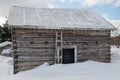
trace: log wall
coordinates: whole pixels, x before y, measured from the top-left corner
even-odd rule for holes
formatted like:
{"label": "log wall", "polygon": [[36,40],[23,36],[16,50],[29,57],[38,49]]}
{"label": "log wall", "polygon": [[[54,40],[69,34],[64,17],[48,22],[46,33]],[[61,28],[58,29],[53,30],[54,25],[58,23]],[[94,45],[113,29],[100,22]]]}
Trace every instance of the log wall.
{"label": "log wall", "polygon": [[77,31],[75,34],[69,33],[65,33],[64,31],[63,38],[64,43],[62,44],[66,45],[77,46],[77,62],[83,62],[81,61],[91,60],[103,62],[110,62],[110,43],[109,45],[110,39],[110,32],[108,31],[102,31],[100,32],[96,31],[98,32],[94,31],[87,31],[89,32],[85,31],[81,32],[81,31],[77,33]]}
{"label": "log wall", "polygon": [[12,31],[13,42],[14,56],[14,73],[21,71],[22,71],[26,70],[31,69],[40,65],[44,63],[45,62],[49,62],[47,63],[52,64],[54,63],[55,53],[55,33],[54,31],[48,32],[50,31],[35,30],[37,29],[32,30],[26,29],[19,29],[13,28]]}
{"label": "log wall", "polygon": [[[34,68],[44,63],[44,62],[48,62],[50,64],[54,64],[55,58],[55,45],[56,31],[58,30],[51,30],[33,29],[32,29],[14,28],[12,28],[12,38],[13,42],[14,58],[14,73],[18,73],[17,72],[26,70]],[[110,31],[94,31],[86,30],[88,31],[72,30],[62,30],[63,34],[63,46],[76,46],[77,48],[77,62],[80,62],[88,60],[92,60],[104,62],[110,62],[110,47],[109,43],[110,37]]]}

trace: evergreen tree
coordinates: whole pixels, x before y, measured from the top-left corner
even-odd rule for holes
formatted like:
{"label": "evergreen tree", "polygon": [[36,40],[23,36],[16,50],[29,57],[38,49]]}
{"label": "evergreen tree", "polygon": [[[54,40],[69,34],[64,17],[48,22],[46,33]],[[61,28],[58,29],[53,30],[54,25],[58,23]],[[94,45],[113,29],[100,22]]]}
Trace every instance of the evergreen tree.
{"label": "evergreen tree", "polygon": [[11,41],[11,31],[8,27],[7,21],[5,25],[4,23],[4,27],[2,29],[2,41]]}
{"label": "evergreen tree", "polygon": [[2,27],[0,25],[0,43],[2,40]]}

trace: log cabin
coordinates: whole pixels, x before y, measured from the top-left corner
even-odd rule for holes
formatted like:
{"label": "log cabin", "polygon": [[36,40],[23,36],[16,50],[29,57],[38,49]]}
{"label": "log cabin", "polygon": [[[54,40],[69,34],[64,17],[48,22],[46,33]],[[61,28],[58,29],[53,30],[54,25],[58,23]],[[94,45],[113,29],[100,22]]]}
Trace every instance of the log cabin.
{"label": "log cabin", "polygon": [[12,31],[13,50],[14,56],[13,54],[14,62],[14,74],[20,71],[22,71],[32,69],[44,63],[44,62],[48,62],[50,64],[64,64],[81,62],[89,60],[97,61],[102,62],[106,62],[106,63],[110,62],[111,58],[110,49],[111,49],[110,44],[110,40],[111,34],[110,36],[111,31],[115,29],[113,25],[107,21],[106,20],[91,9],[73,9],[45,8],[33,8],[25,7],[13,6],[10,11],[8,20],[8,24]]}

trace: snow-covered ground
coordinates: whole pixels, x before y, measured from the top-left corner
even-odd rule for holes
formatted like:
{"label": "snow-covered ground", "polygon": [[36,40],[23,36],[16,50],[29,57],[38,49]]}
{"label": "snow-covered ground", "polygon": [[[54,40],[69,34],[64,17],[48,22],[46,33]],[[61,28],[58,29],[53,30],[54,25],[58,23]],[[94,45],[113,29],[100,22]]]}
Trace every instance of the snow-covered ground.
{"label": "snow-covered ground", "polygon": [[5,49],[0,53],[3,54],[8,54],[12,53],[12,49],[8,48],[10,49]]}
{"label": "snow-covered ground", "polygon": [[[12,58],[8,57],[0,56],[0,80],[9,80],[9,79],[12,75],[12,70],[13,72],[12,68],[12,63],[13,65],[12,61],[13,62]],[[12,80],[12,79],[11,78],[11,80]]]}
{"label": "snow-covered ground", "polygon": [[47,65],[49,64],[45,63],[42,65],[34,69],[26,71],[20,72],[15,75],[12,75],[12,58],[0,56],[0,80],[120,80],[120,48],[115,48],[113,46],[111,51],[112,53],[112,59],[111,63],[103,63],[91,61],[87,61],[82,63],[68,64],[65,65],[63,64]]}
{"label": "snow-covered ground", "polygon": [[6,41],[1,43],[0,42],[0,47],[3,47],[7,45],[12,45],[12,42]]}
{"label": "snow-covered ground", "polygon": [[13,52],[12,47],[12,42],[6,41],[1,43],[0,44],[0,50],[1,48],[0,52],[2,52],[0,54],[8,56],[12,56],[12,50]]}

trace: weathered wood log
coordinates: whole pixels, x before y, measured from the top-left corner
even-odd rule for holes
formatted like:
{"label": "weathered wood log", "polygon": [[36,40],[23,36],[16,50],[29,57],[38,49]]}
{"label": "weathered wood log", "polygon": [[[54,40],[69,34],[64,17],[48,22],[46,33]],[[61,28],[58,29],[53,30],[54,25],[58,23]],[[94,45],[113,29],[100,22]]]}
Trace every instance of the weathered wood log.
{"label": "weathered wood log", "polygon": [[50,52],[52,53],[56,50],[52,49],[46,49],[48,50],[44,49],[32,49],[28,50],[20,49],[14,49],[14,53],[16,54],[17,53],[43,53]]}
{"label": "weathered wood log", "polygon": [[[45,32],[40,32],[38,33],[38,32],[34,32],[34,33],[19,33],[19,31],[18,32],[16,32],[16,35],[18,35],[18,37],[31,37],[31,38],[34,38],[34,37],[47,37],[50,38],[50,37],[55,37],[55,33],[51,33],[51,32],[45,33]],[[75,34],[75,33],[71,33],[72,35],[69,35],[70,33],[67,33],[67,34],[65,32],[63,32],[64,33],[63,36],[71,37],[74,36],[74,37],[77,37],[77,36],[86,36],[87,37],[87,36],[93,36],[94,37],[100,36],[100,37],[107,37],[108,36],[108,33],[105,32],[102,32],[102,33],[101,32],[91,32],[91,33],[87,33],[86,35],[85,33]],[[50,33],[48,34],[48,33]]]}
{"label": "weathered wood log", "polygon": [[32,49],[30,48],[34,49],[38,49],[42,48],[40,49],[45,48],[56,48],[53,46],[18,46],[16,47],[23,48],[27,48]]}
{"label": "weathered wood log", "polygon": [[55,38],[26,38],[20,37],[16,37],[16,40],[27,41],[55,41]]}
{"label": "weathered wood log", "polygon": [[63,37],[63,41],[64,39],[65,41],[69,39],[72,40],[78,40],[83,41],[81,40],[89,41],[93,40],[94,41],[100,40],[99,41],[103,40],[101,41],[105,40],[109,40],[109,37],[91,37],[93,36],[86,37],[79,36],[75,37]]}
{"label": "weathered wood log", "polygon": [[16,48],[18,49],[14,49],[14,53],[40,53],[44,52],[42,53],[47,52],[52,52],[50,53],[55,52],[55,50],[50,48],[46,49],[34,49],[22,48]]}
{"label": "weathered wood log", "polygon": [[[15,66],[22,67],[27,67],[32,66],[36,66],[36,67],[44,63],[45,62],[20,62],[17,64],[15,64]],[[51,64],[55,63],[52,61],[47,61],[47,63]]]}
{"label": "weathered wood log", "polygon": [[15,55],[28,57],[30,56],[34,57],[38,57],[38,56],[42,57],[47,56],[51,56],[51,57],[56,55],[49,53],[51,54],[47,53],[19,53],[15,54]]}
{"label": "weathered wood log", "polygon": [[18,63],[19,61],[23,61],[24,63],[24,61],[28,62],[39,61],[45,61],[43,60],[47,61],[51,60],[49,61],[53,60],[54,62],[54,56],[50,57],[51,56],[47,56],[41,57],[42,56],[36,57],[30,57],[21,56],[17,57],[19,58],[14,60],[16,61],[17,59]]}
{"label": "weathered wood log", "polygon": [[24,67],[20,67],[15,69],[16,72],[28,70],[38,67],[36,66],[28,66],[26,67],[25,65]]}
{"label": "weathered wood log", "polygon": [[[55,31],[59,31],[60,30],[50,29],[52,30],[47,29],[49,30],[45,29],[32,29],[28,28],[30,29],[22,28],[16,28],[16,31],[22,33],[29,33],[33,32],[31,33],[36,32],[42,32],[46,33],[50,32],[55,33]],[[73,34],[79,33],[77,34],[84,33],[95,33],[95,34],[100,32],[101,33],[105,32],[106,33],[110,33],[110,31],[108,30],[64,30],[66,29],[62,30],[64,33],[75,33]]]}

